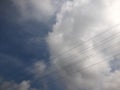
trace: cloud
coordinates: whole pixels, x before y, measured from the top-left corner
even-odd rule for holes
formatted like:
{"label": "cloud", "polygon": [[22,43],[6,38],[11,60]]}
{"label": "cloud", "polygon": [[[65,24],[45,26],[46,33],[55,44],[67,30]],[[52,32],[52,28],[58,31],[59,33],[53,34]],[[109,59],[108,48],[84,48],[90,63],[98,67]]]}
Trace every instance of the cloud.
{"label": "cloud", "polygon": [[33,88],[31,88],[30,81],[23,81],[19,84],[13,81],[5,81],[0,85],[0,89],[3,90],[37,90]]}
{"label": "cloud", "polygon": [[40,77],[44,75],[47,71],[47,67],[45,63],[42,61],[37,61],[37,63],[36,61],[30,69],[29,67],[29,71],[36,77],[34,78],[40,79],[38,78],[42,79]]}
{"label": "cloud", "polygon": [[24,20],[25,19],[34,19],[40,21],[45,21],[51,18],[54,14],[56,10],[54,9],[56,9],[53,1],[51,0],[43,0],[45,1],[41,0],[12,0],[12,1],[16,6],[20,12],[20,13]]}
{"label": "cloud", "polygon": [[104,85],[104,90],[119,90],[120,87],[119,82],[120,84],[120,80],[118,79],[120,75],[120,71],[115,71],[115,72],[111,74],[111,75],[104,79],[106,80],[103,82],[105,82]]}
{"label": "cloud", "polygon": [[[34,63],[33,64],[30,68],[27,69],[28,72],[33,75],[33,80],[37,86],[38,85],[40,86],[36,87],[43,90],[49,90],[49,88],[48,88],[50,84],[48,86],[48,82],[50,81],[46,81],[49,79],[45,78],[48,72],[48,67],[44,61],[42,60],[40,60]],[[44,76],[45,76],[45,77],[44,78]]]}
{"label": "cloud", "polygon": [[[119,53],[120,48],[119,45],[119,37],[120,26],[117,26],[110,30],[104,31],[107,29],[114,26],[119,23],[120,19],[120,13],[119,11],[120,7],[119,5],[120,1],[118,0],[113,1],[107,0],[74,0],[70,1],[66,1],[63,5],[60,12],[57,14],[56,23],[53,27],[53,31],[49,33],[47,40],[50,49],[51,57],[51,62],[53,66],[58,69],[57,71],[59,75],[57,76],[61,76],[64,77],[63,83],[67,86],[67,90],[108,90],[112,88],[111,90],[118,90],[118,86],[119,82],[118,77],[119,74],[115,72],[111,71],[113,67],[111,67],[111,60],[116,61],[115,58]],[[88,70],[80,70],[91,65],[95,65],[93,66],[95,67],[87,68]],[[110,77],[118,78],[115,81]],[[93,64],[100,62],[102,61],[103,62],[96,65]],[[114,81],[114,85],[111,85],[111,81]],[[99,34],[102,33],[102,35],[97,36],[95,36]],[[89,38],[94,37],[93,40]],[[53,57],[57,57],[55,58],[53,60]],[[69,50],[69,52],[65,51]],[[118,55],[117,58],[119,58]]]}

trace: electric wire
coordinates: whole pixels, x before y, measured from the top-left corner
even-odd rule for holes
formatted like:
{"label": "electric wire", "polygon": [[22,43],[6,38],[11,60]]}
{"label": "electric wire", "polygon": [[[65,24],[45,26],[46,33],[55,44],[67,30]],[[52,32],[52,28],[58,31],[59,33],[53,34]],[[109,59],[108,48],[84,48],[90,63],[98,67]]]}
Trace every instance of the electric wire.
{"label": "electric wire", "polygon": [[[47,74],[55,72],[53,71],[55,70],[51,71],[48,73]],[[112,37],[112,39],[113,39],[113,38]],[[80,52],[80,54],[81,54],[81,53]],[[80,61],[79,60],[79,62],[80,62]],[[68,63],[68,65],[69,65],[69,64]],[[65,66],[66,66],[66,65],[65,64]],[[46,75],[46,74],[45,73],[45,75]]]}
{"label": "electric wire", "polygon": [[[76,63],[73,65],[80,63],[80,61],[78,58],[79,61],[77,62],[73,62],[68,64],[63,65],[61,68],[63,67],[64,68],[68,68],[74,63]],[[47,73],[47,74],[44,75],[39,78],[44,78],[45,77],[51,73],[55,73],[56,71],[56,69],[52,71]],[[83,59],[82,59],[83,61],[86,57],[87,58],[91,56],[95,56],[95,54],[90,54],[92,55],[87,56]],[[107,48],[111,48],[113,47],[109,47]],[[58,71],[60,69],[59,67]],[[99,63],[98,61],[97,63]],[[89,67],[88,65],[87,67]],[[118,56],[118,55],[117,54],[117,56]],[[100,60],[100,62],[101,62],[101,61]],[[94,65],[94,64],[93,63],[93,65]],[[91,65],[90,64],[90,66],[91,66]]]}
{"label": "electric wire", "polygon": [[[99,34],[98,34],[95,36],[85,41],[86,42],[92,39],[93,39],[98,36],[103,34],[104,33],[109,31],[107,30],[110,30],[120,25],[120,24],[118,24],[114,26]],[[69,52],[75,48],[79,47],[78,46],[79,44],[79,46],[83,44],[80,44],[82,43],[78,44],[72,48],[66,51],[63,53],[62,52],[62,55],[59,55],[60,58],[60,56],[65,55],[63,54],[68,52]],[[46,76],[51,73],[55,72],[55,70],[51,71],[44,75],[39,78],[42,78]],[[58,57],[57,55],[56,57],[52,58],[54,59]],[[81,53],[80,52],[80,54],[81,54]]]}
{"label": "electric wire", "polygon": [[[115,28],[116,27],[120,26],[120,24],[117,24],[109,28],[98,34],[86,40],[85,42],[92,40],[90,39],[94,39],[94,38],[99,36],[107,32],[109,31],[107,30],[111,30]],[[52,60],[58,57],[63,55],[63,53],[65,54],[66,53],[77,47],[81,45],[83,45],[83,43],[78,43],[78,44],[74,46],[68,50],[65,51],[61,54],[59,55],[54,56],[56,57],[51,57]]]}
{"label": "electric wire", "polygon": [[[109,38],[112,36],[112,35],[106,39],[102,40],[103,41],[99,43],[101,43],[100,46],[99,44],[97,48],[101,48],[104,43],[105,46],[106,43],[112,39],[116,38],[116,37]],[[87,48],[80,52],[78,55],[82,55],[86,53],[83,51],[90,50],[94,49],[94,47],[90,48]],[[71,58],[74,57],[71,53],[71,56],[67,57],[61,59],[69,59],[71,57]],[[119,34],[117,33],[113,35],[117,36]],[[74,62],[75,61],[71,62],[74,63]],[[120,32],[119,31],[119,33],[120,33]],[[118,39],[119,38],[117,38],[117,39]],[[87,56],[86,55],[86,57],[87,57]],[[85,59],[85,58],[84,57],[84,59]]]}

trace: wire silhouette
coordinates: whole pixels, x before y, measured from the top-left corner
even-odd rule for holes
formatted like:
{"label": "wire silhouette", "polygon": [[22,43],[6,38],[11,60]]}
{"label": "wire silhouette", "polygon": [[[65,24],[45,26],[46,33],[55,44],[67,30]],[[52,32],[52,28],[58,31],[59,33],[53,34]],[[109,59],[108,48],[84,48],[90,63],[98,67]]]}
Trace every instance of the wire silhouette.
{"label": "wire silhouette", "polygon": [[[56,56],[56,57],[52,58],[54,61],[56,58],[60,57],[68,53],[68,52],[70,52],[71,50],[73,50],[81,45],[83,45],[81,43],[74,46],[75,46],[70,49],[62,53],[62,55]],[[116,27],[118,27],[120,24],[117,24],[117,25],[110,27],[109,29],[107,29],[104,32],[100,33],[95,36],[85,41],[85,42],[90,41],[91,39],[94,39],[95,37],[99,36],[105,33],[105,32],[108,32],[108,30],[110,30]],[[39,79],[41,79],[47,77],[50,73],[53,73],[56,72],[56,69],[53,69],[52,71],[51,70],[39,77]],[[66,67],[71,66],[68,64],[68,65],[65,65]],[[21,77],[21,79],[26,77]],[[84,49],[84,50],[87,50],[87,49]],[[83,52],[83,50],[81,52]],[[79,61],[80,64],[80,61]],[[89,48],[88,49],[89,49]],[[81,53],[80,53],[81,54]],[[99,63],[99,62],[98,62]],[[71,63],[72,64],[72,63]],[[92,65],[91,65],[92,66]],[[94,66],[94,65],[93,65]],[[27,76],[26,76],[27,77]]]}

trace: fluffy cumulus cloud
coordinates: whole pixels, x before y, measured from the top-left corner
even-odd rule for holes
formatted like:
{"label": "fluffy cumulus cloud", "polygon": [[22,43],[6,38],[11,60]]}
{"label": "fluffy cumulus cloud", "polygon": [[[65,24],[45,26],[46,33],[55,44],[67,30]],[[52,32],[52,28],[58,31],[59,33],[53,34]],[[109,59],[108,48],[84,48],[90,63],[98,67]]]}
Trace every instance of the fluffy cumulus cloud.
{"label": "fluffy cumulus cloud", "polygon": [[65,83],[67,89],[65,90],[118,90],[120,81],[119,79],[120,73],[119,68],[114,69],[113,71],[114,66],[112,62],[119,62],[119,54],[120,46],[119,48],[120,40],[119,34],[120,30],[120,10],[119,12],[120,6],[120,1],[118,0],[113,0],[115,1],[109,0],[69,0],[63,3],[60,11],[57,15],[56,22],[53,27],[53,31],[49,33],[49,35],[47,39],[49,45],[51,56],[52,64],[56,69],[57,67],[58,76],[65,78],[60,81]]}
{"label": "fluffy cumulus cloud", "polygon": [[31,88],[30,81],[23,81],[19,84],[13,81],[4,81],[0,86],[0,90],[37,90],[33,88]]}

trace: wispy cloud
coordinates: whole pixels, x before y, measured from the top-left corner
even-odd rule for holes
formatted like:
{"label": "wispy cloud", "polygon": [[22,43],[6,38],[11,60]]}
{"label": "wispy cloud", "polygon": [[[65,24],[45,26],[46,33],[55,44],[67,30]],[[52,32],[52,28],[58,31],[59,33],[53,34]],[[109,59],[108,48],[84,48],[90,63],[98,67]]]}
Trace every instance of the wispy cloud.
{"label": "wispy cloud", "polygon": [[54,14],[56,10],[55,5],[55,3],[51,0],[43,0],[45,1],[41,0],[12,0],[14,4],[15,4],[19,11],[22,17],[23,18],[27,20],[28,19],[34,19],[38,21],[42,21],[42,22],[50,19]]}
{"label": "wispy cloud", "polygon": [[40,77],[44,75],[47,71],[47,65],[45,64],[46,63],[41,60],[40,60],[36,62],[35,62],[32,67],[29,68],[29,72],[31,72],[34,76],[35,78],[40,79],[38,78],[42,79]]}
{"label": "wispy cloud", "polygon": [[23,81],[20,83],[19,84],[13,81],[3,81],[1,85],[0,84],[0,89],[3,90],[36,90],[38,89],[31,88],[30,81]]}

